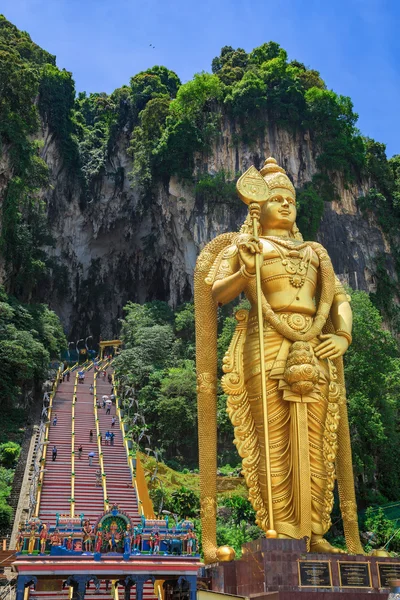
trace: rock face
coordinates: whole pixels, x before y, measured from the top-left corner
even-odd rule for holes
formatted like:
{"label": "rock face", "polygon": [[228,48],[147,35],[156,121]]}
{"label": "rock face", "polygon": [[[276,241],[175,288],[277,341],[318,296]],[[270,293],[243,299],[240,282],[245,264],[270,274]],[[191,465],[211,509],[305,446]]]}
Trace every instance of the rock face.
{"label": "rock face", "polygon": [[[122,133],[108,162],[105,174],[98,183],[98,198],[81,209],[79,187],[68,175],[55,142],[48,130],[44,129],[42,156],[50,167],[52,187],[44,193],[48,208],[49,225],[56,241],[56,247],[47,251],[57,257],[63,269],[53,274],[52,289],[43,290],[43,297],[60,316],[71,336],[93,335],[113,338],[118,332],[118,319],[122,317],[122,308],[127,301],[142,302],[155,299],[167,300],[173,307],[192,298],[193,270],[198,252],[213,237],[224,232],[237,230],[246,216],[246,208],[238,198],[236,203],[203,203],[196,199],[193,186],[171,178],[168,187],[160,184],[155,188],[152,202],[144,203],[137,191],[131,187],[127,174],[132,168],[132,159],[127,155],[128,137]],[[337,184],[341,202],[326,203],[318,239],[327,248],[339,277],[358,290],[374,291],[375,257],[391,251],[376,222],[366,220],[357,209],[356,199],[364,190],[358,188],[346,189],[339,180]],[[212,174],[223,170],[232,174],[244,171],[252,164],[260,168],[265,158],[271,155],[285,168],[297,187],[311,179],[316,170],[315,153],[307,134],[297,136],[271,125],[253,147],[233,144],[232,124],[227,120],[209,155],[196,158],[196,170]],[[393,263],[388,255],[387,266],[391,278],[396,276]],[[116,172],[124,175],[116,180]]]}

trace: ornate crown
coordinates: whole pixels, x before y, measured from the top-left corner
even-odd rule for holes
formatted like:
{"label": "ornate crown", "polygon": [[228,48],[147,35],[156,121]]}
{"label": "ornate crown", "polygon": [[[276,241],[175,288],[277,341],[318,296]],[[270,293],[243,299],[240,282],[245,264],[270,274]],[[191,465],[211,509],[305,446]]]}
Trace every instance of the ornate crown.
{"label": "ornate crown", "polygon": [[285,170],[277,164],[277,161],[272,157],[270,157],[265,160],[264,166],[260,172],[264,179],[267,183],[271,193],[274,188],[281,188],[285,189],[289,191],[295,196],[295,190],[293,185],[290,180],[286,174]]}

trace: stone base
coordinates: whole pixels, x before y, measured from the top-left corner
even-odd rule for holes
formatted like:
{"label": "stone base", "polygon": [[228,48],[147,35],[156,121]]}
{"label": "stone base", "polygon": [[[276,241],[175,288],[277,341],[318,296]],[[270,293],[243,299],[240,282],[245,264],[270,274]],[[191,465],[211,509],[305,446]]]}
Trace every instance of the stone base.
{"label": "stone base", "polygon": [[313,600],[335,600],[345,593],[349,599],[362,600],[387,600],[390,589],[382,586],[390,579],[399,579],[395,572],[400,573],[400,559],[359,555],[337,554],[315,554],[307,553],[305,540],[280,540],[263,538],[243,545],[243,554],[240,559],[229,563],[220,562],[206,567],[205,572],[209,579],[212,591],[244,596],[256,600],[305,600],[308,593]]}

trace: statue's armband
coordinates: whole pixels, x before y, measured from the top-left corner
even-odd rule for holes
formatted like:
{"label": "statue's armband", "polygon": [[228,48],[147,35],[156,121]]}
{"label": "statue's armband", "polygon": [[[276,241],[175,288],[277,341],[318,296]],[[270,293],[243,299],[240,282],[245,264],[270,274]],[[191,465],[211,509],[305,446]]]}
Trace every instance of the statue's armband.
{"label": "statue's armband", "polygon": [[238,251],[237,247],[232,245],[220,252],[213,264],[205,280],[207,284],[212,286],[214,282],[225,278],[233,274],[239,266],[238,257]]}

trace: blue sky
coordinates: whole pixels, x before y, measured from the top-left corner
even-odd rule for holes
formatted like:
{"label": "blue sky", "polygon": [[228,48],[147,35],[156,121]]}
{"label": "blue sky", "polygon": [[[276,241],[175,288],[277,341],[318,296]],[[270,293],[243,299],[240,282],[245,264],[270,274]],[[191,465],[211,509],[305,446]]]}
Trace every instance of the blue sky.
{"label": "blue sky", "polygon": [[359,115],[359,127],[362,133],[386,144],[388,156],[400,153],[399,99],[400,95],[400,4],[397,0],[274,0],[270,2],[259,0],[198,0],[59,0],[0,0],[0,11],[19,28],[28,31],[34,41],[57,57],[57,66],[72,71],[78,91],[107,92],[128,83],[131,76],[155,64],[162,64],[177,72],[182,81],[190,79],[196,71],[210,70],[212,58],[219,54],[221,46],[228,45],[249,50],[267,41],[274,40],[288,51],[290,59],[296,59],[319,71],[329,87],[338,93],[350,96]]}

